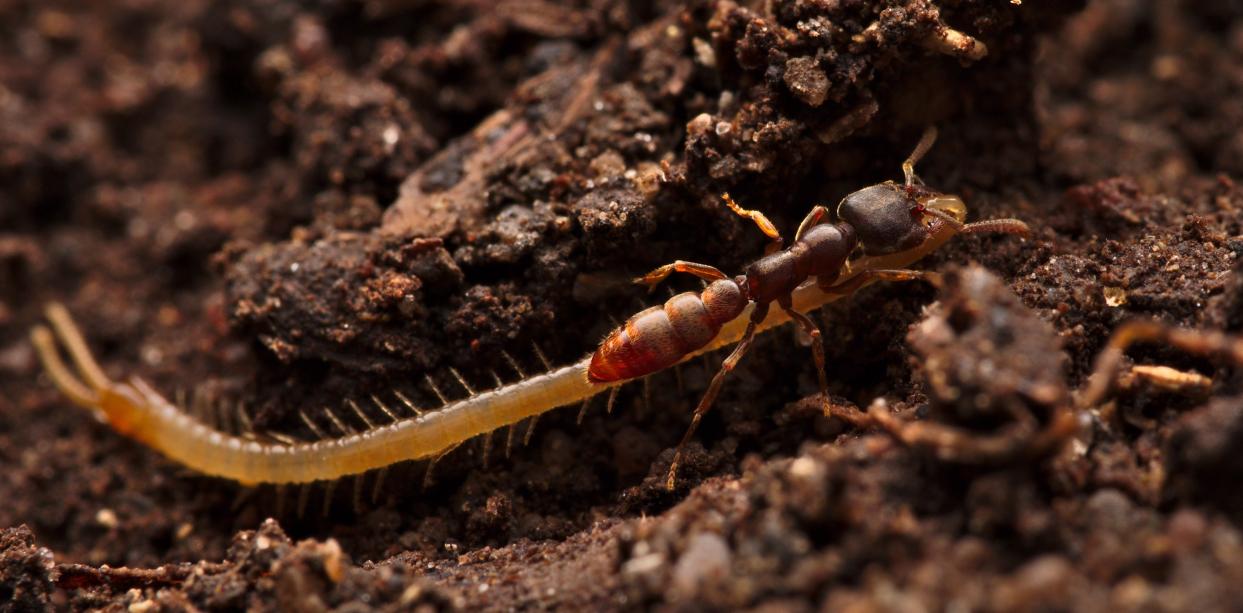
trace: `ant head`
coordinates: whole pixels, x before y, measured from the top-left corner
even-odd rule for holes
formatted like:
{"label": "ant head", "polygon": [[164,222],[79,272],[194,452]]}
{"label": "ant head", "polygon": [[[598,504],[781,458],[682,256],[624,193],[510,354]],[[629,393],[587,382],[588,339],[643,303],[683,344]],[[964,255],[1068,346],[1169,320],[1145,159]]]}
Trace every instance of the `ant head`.
{"label": "ant head", "polygon": [[[890,182],[886,182],[861,189],[846,196],[839,204],[837,214],[840,219],[852,226],[865,253],[869,255],[883,255],[909,250],[922,244],[929,236],[930,232],[924,220],[930,206],[935,206],[937,211],[956,218],[965,216],[965,208],[957,197],[939,194],[918,186],[903,186]],[[955,208],[951,201],[958,202],[959,207]]]}

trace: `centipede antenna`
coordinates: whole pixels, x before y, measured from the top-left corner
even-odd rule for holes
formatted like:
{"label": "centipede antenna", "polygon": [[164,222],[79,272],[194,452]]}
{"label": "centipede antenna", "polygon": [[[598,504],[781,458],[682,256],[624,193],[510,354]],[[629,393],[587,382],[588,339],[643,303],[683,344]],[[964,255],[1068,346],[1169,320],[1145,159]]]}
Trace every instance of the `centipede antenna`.
{"label": "centipede antenna", "polygon": [[353,399],[347,399],[346,402],[350,407],[358,418],[364,423],[369,431],[376,428],[375,424],[368,418],[364,412]]}
{"label": "centipede antenna", "polygon": [[620,385],[611,389],[609,395],[606,405],[606,414],[611,415],[613,411],[616,399],[620,391]]}
{"label": "centipede antenna", "polygon": [[102,369],[92,356],[83,336],[65,307],[59,303],[50,303],[45,310],[45,314],[60,340],[71,360],[88,387],[96,390],[110,387],[112,383],[104,374]]}
{"label": "centipede antenna", "polygon": [[583,400],[581,407],[576,419],[576,425],[581,426],[584,420],[586,414],[588,410],[592,397],[589,396]]}
{"label": "centipede antenna", "polygon": [[339,480],[334,479],[326,481],[325,490],[325,494],[321,509],[322,518],[327,518],[330,513],[338,481]]}
{"label": "centipede antenna", "polygon": [[305,515],[306,508],[309,502],[310,491],[313,484],[313,482],[300,484],[297,503],[296,516],[298,519],[302,519]]}
{"label": "centipede antenna", "polygon": [[505,449],[505,454],[506,460],[510,458],[515,437],[516,424],[510,424],[507,429]]}
{"label": "centipede antenna", "polygon": [[469,396],[477,395],[475,391],[467,382],[457,369],[453,367],[447,368],[454,377],[467,392]]}
{"label": "centipede antenna", "polygon": [[424,377],[426,383],[441,402],[442,406],[449,404],[448,398],[444,395],[431,377],[425,374]]}
{"label": "centipede antenna", "polygon": [[371,494],[371,501],[373,505],[378,503],[383,485],[389,471],[390,466],[386,466],[379,469],[375,482],[374,482]]}
{"label": "centipede antenna", "polygon": [[526,378],[526,374],[512,355],[505,350],[501,350],[501,354],[514,371],[522,378]]}
{"label": "centipede antenna", "polygon": [[540,361],[544,367],[546,372],[549,372],[553,370],[552,365],[538,345],[534,343],[532,343],[533,350]]}
{"label": "centipede antenna", "polygon": [[353,498],[352,496],[354,514],[361,515],[363,511],[363,493],[365,473],[362,473],[354,476]]}
{"label": "centipede antenna", "polygon": [[287,490],[287,486],[283,483],[279,483],[275,485],[275,495],[276,499],[275,508],[275,515],[279,518],[284,518]]}
{"label": "centipede antenna", "polygon": [[347,436],[354,433],[353,429],[345,424],[343,420],[333,412],[330,408],[325,406],[322,410],[325,414],[341,434],[343,436]]}
{"label": "centipede antenna", "polygon": [[481,454],[481,459],[482,467],[486,470],[488,467],[488,463],[492,441],[492,435],[493,431],[490,431],[482,435]]}
{"label": "centipede antenna", "polygon": [[90,410],[97,415],[103,417],[96,404],[98,400],[96,393],[69,371],[68,367],[61,359],[52,331],[41,325],[37,325],[31,330],[30,337],[47,374],[58,388],[75,403]]}
{"label": "centipede antenna", "polygon": [[398,390],[394,390],[393,392],[400,402],[418,416],[424,416],[424,411],[411,401],[408,397]]}
{"label": "centipede antenna", "polygon": [[539,420],[541,414],[537,413],[530,418],[528,427],[524,436],[522,444],[525,447],[529,445]]}
{"label": "centipede antenna", "polygon": [[326,434],[305,412],[300,410],[299,415],[304,424],[313,432],[317,440],[324,440],[329,438]]}
{"label": "centipede antenna", "polygon": [[382,401],[376,395],[372,394],[369,397],[375,406],[381,410],[390,420],[390,422],[395,422],[400,420],[395,413]]}

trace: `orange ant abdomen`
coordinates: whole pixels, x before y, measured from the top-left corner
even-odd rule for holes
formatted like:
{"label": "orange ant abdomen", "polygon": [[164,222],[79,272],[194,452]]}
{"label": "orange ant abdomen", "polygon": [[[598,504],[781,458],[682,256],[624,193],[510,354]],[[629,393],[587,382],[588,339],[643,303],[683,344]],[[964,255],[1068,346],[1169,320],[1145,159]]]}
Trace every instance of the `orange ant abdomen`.
{"label": "orange ant abdomen", "polygon": [[652,307],[636,314],[610,333],[593,355],[588,372],[588,379],[593,382],[609,382],[644,376],[676,364],[688,354],[707,345],[715,338],[723,325],[737,317],[749,301],[735,280],[719,279],[710,284],[699,294],[688,292],[676,295],[660,306]]}

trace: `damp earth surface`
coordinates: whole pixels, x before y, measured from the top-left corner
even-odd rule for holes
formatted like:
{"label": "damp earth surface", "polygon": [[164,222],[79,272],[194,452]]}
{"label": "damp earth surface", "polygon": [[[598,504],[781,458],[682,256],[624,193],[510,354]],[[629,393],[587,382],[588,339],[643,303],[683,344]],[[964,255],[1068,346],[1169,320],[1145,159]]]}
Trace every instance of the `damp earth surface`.
{"label": "damp earth surface", "polygon": [[[609,415],[599,397],[577,424],[578,405],[465,444],[434,466],[417,463],[329,487],[248,489],[188,473],[74,408],[43,377],[26,335],[50,300],[67,304],[111,377],[138,376],[225,427],[309,439],[363,423],[346,402],[403,391],[431,405],[437,389],[451,397],[494,384],[582,358],[615,323],[655,300],[629,279],[678,258],[736,271],[763,252],[764,237],[720,204],[722,191],[767,214],[788,237],[811,206],[900,174],[899,164],[929,124],[942,135],[918,170],[928,185],[964,196],[973,218],[1020,217],[1033,227],[1032,237],[961,237],[919,265],[944,272],[944,284],[876,284],[815,314],[826,339],[831,403],[865,410],[879,397],[892,415],[985,437],[1025,419],[1042,424],[1080,388],[1114,327],[1134,318],[1237,334],[1243,329],[1243,287],[1236,272],[1243,236],[1243,7],[1238,2],[907,0],[397,2],[381,0],[70,3],[0,0],[0,571],[0,610],[396,610],[621,609],[1210,611],[1235,609],[1243,596],[1243,388],[1232,364],[1147,343],[1128,351],[1128,363],[1163,366],[1211,379],[1211,384],[1170,388],[1136,375],[1057,452],[1000,463],[941,455],[823,415],[808,340],[789,327],[764,335],[731,378],[689,448],[674,492],[663,487],[670,456],[722,353],[625,387]],[[371,403],[359,402],[366,419],[384,419]]]}

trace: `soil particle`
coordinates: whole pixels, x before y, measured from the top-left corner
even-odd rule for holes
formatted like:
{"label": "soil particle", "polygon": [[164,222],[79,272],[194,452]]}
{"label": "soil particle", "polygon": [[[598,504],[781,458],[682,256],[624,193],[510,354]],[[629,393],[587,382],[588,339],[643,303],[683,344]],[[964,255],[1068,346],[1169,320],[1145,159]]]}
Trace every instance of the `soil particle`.
{"label": "soil particle", "polygon": [[[1243,162],[1243,30],[1238,3],[1123,0],[1006,3],[994,0],[590,2],[127,2],[98,6],[15,1],[0,26],[0,500],[0,609],[275,610],[618,609],[1218,611],[1243,600],[1238,456],[1240,379],[1235,366],[1150,343],[1128,350],[1128,360],[1212,378],[1193,395],[1135,382],[1089,413],[1063,446],[992,462],[963,451],[1005,434],[1019,447],[1070,403],[1111,331],[1133,317],[1236,333],[1242,328]],[[110,377],[140,376],[170,397],[189,389],[196,408],[242,405],[258,429],[311,438],[300,414],[328,429],[345,401],[405,389],[427,408],[438,402],[424,376],[453,398],[465,394],[450,365],[475,389],[542,370],[537,350],[558,365],[582,358],[611,326],[653,300],[628,279],[678,258],[737,272],[762,252],[763,236],[720,204],[722,191],[767,214],[788,237],[811,205],[899,175],[899,163],[928,124],[942,136],[918,169],[929,186],[962,194],[974,219],[1018,216],[1034,227],[1033,239],[962,236],[919,265],[946,273],[941,290],[917,283],[872,286],[821,312],[833,404],[854,411],[880,397],[899,425],[954,429],[965,442],[954,455],[825,416],[805,338],[786,329],[764,335],[730,379],[687,451],[675,492],[663,488],[671,453],[720,355],[623,390],[608,416],[598,398],[578,426],[576,406],[521,428],[462,445],[425,480],[425,466],[394,466],[372,498],[373,479],[299,491],[248,490],[189,474],[70,406],[50,388],[25,337],[47,300],[66,302]],[[364,421],[386,418],[364,401]]]}
{"label": "soil particle", "polygon": [[34,534],[24,525],[13,528],[6,528],[0,531],[0,604],[0,611],[25,611],[46,609],[51,606],[54,560],[52,552],[44,547],[36,547]]}
{"label": "soil particle", "polygon": [[1235,459],[1243,442],[1243,424],[1238,398],[1217,398],[1209,404],[1186,415],[1176,423],[1168,438],[1165,451],[1166,483],[1164,493],[1168,500],[1211,505],[1233,516],[1243,511],[1243,496],[1231,485],[1240,475],[1240,468]]}
{"label": "soil particle", "polygon": [[1027,416],[1045,424],[1054,409],[1069,403],[1069,394],[1064,382],[1064,365],[1066,360],[1052,326],[1023,305],[998,277],[979,267],[949,270],[944,277],[945,286],[938,305],[932,309],[928,317],[911,331],[907,342],[918,355],[915,361],[935,402],[932,408],[935,418],[964,426],[991,428],[1020,416]]}

